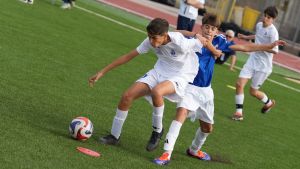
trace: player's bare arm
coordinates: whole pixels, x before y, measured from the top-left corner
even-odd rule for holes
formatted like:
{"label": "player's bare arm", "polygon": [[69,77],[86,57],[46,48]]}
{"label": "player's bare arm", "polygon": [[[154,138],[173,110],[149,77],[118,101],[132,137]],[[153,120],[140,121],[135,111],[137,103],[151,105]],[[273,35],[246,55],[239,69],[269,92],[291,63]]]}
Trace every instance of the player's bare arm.
{"label": "player's bare arm", "polygon": [[192,32],[185,30],[175,30],[175,32],[179,32],[185,36],[188,37],[196,37],[194,36],[198,33],[195,32]]}
{"label": "player's bare arm", "polygon": [[198,39],[202,44],[205,48],[206,47],[208,40],[206,38],[195,32],[192,32],[184,30],[175,30],[176,32],[180,32],[182,34],[187,37],[194,37]]}
{"label": "player's bare arm", "polygon": [[185,0],[185,4],[186,2],[187,4],[199,9],[200,8],[204,8],[204,4],[201,3],[197,0]]}
{"label": "player's bare arm", "polygon": [[270,44],[270,49],[264,51],[266,51],[270,53],[277,54],[278,52],[273,50],[274,47],[279,46],[285,46],[286,44],[286,42],[282,40],[278,40],[274,41],[274,42]]}
{"label": "player's bare arm", "polygon": [[220,58],[223,54],[222,51],[215,48],[210,41],[208,41],[206,47],[207,49],[211,51],[215,58],[216,60],[219,56]]}
{"label": "player's bare arm", "polygon": [[249,52],[260,51],[272,52],[276,52],[272,50],[275,46],[283,46],[287,43],[286,42],[281,40],[278,40],[270,44],[253,44],[253,43],[242,45],[234,45],[230,46],[230,49],[237,51]]}
{"label": "player's bare arm", "polygon": [[255,35],[245,35],[238,33],[238,36],[236,36],[240,39],[251,40],[255,39]]}
{"label": "player's bare arm", "polygon": [[95,83],[96,82],[109,71],[115,68],[128,62],[134,58],[139,55],[139,54],[136,49],[135,49],[130,52],[124,55],[123,55],[115,60],[110,64],[108,65],[98,72],[93,76],[89,78],[89,84],[92,88]]}

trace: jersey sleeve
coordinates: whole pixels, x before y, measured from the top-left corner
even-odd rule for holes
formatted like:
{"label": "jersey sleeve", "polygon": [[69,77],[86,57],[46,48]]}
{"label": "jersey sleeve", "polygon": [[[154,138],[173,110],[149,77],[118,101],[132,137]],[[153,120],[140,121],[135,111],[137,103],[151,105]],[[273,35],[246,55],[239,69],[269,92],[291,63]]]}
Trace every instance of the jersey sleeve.
{"label": "jersey sleeve", "polygon": [[146,38],[136,49],[139,54],[143,54],[148,52],[151,48],[151,44],[150,43],[149,38]]}
{"label": "jersey sleeve", "polygon": [[216,37],[214,38],[218,41],[218,45],[217,49],[222,51],[224,53],[231,53],[235,54],[235,53],[230,47],[230,46],[236,44],[232,41],[228,41],[227,42],[226,37],[223,36],[225,35],[219,35]]}

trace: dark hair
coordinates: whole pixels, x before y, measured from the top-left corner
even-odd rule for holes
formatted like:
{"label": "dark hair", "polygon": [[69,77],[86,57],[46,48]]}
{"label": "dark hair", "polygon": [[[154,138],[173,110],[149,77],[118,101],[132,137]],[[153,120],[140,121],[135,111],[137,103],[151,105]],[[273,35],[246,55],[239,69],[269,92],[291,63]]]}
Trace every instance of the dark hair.
{"label": "dark hair", "polygon": [[278,14],[278,11],[275,6],[271,6],[267,7],[264,11],[264,14],[266,14],[273,18],[276,18]]}
{"label": "dark hair", "polygon": [[160,18],[156,18],[154,19],[150,22],[146,28],[148,33],[151,35],[162,35],[167,32],[168,32],[169,26],[169,24],[167,20]]}
{"label": "dark hair", "polygon": [[207,13],[206,13],[203,18],[202,21],[202,25],[206,24],[209,25],[214,26],[218,28],[219,28],[220,24],[220,21],[218,17],[216,16],[218,15]]}

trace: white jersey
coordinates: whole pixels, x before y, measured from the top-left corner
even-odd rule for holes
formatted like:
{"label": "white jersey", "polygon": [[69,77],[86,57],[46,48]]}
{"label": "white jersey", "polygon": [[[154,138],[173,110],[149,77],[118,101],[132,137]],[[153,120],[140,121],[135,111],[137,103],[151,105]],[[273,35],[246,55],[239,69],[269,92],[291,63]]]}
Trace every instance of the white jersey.
{"label": "white jersey", "polygon": [[[272,72],[272,65],[273,55],[272,53],[259,51],[260,52],[253,52],[251,53],[249,58],[247,61],[246,65],[252,67],[254,70],[262,72],[268,73]],[[258,44],[267,44],[272,43],[280,38],[277,30],[275,26],[273,24],[267,27],[263,27],[263,23],[262,22],[258,22],[256,26],[255,43]],[[278,46],[277,46],[273,48],[274,51],[278,52]]]}
{"label": "white jersey", "polygon": [[[184,4],[184,0],[180,0],[180,2],[179,15],[189,18],[193,20],[195,20],[197,18],[198,14],[198,9],[192,6],[185,3]],[[206,0],[197,0],[204,5],[205,1]]]}
{"label": "white jersey", "polygon": [[202,46],[201,42],[197,39],[188,39],[184,37],[181,33],[177,32],[168,32],[171,42],[168,43],[157,48],[153,48],[148,38],[145,39],[136,49],[139,54],[147,53],[151,48],[155,53],[158,58],[157,62],[154,66],[154,70],[161,75],[166,77],[181,76],[185,78],[188,82],[192,82],[198,71],[199,64],[198,62],[198,58],[195,52],[201,52]]}

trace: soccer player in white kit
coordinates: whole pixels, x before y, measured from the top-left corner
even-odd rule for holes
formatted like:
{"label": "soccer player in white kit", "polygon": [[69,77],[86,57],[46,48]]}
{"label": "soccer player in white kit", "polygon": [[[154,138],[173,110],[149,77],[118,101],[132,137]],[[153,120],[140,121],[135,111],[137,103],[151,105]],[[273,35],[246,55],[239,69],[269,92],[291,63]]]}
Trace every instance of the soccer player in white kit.
{"label": "soccer player in white kit", "polygon": [[[244,92],[244,88],[247,83],[249,79],[252,79],[250,90],[250,94],[260,100],[264,103],[264,105],[261,110],[262,114],[268,112],[275,104],[275,100],[271,100],[265,93],[259,90],[259,89],[263,84],[272,71],[272,64],[273,54],[278,53],[278,46],[277,46],[267,52],[255,52],[251,53],[246,63],[243,67],[239,75],[239,77],[236,83],[236,96],[235,94],[236,111],[233,115],[232,120],[243,120],[243,114]],[[255,44],[264,44],[271,43],[279,39],[278,31],[277,30],[273,23],[278,14],[277,7],[271,6],[264,9],[264,16],[262,22],[257,23],[256,28],[256,34],[254,35],[247,36],[239,34],[238,37],[245,39],[255,39]]]}
{"label": "soccer player in white kit", "polygon": [[[163,134],[163,128],[162,123],[164,108],[164,104],[163,97],[175,102],[179,101],[184,94],[185,88],[188,83],[192,82],[198,71],[198,59],[195,53],[197,51],[203,46],[199,39],[188,39],[178,32],[168,32],[169,25],[167,21],[163,19],[157,18],[151,21],[147,27],[148,36],[137,48],[115,60],[89,79],[89,82],[91,86],[106,73],[112,69],[128,62],[137,56],[146,53],[151,49],[157,55],[158,59],[153,68],[138,80],[128,89],[124,92],[118,105],[112,126],[111,132],[112,133],[99,139],[104,144],[109,144],[113,145],[118,144],[123,124],[126,119],[129,109],[133,101],[143,96],[151,96],[152,98],[153,111],[152,122],[153,131],[147,146],[146,148],[149,152],[153,150],[158,146],[160,138]],[[205,43],[205,39],[203,38],[203,43]]]}

